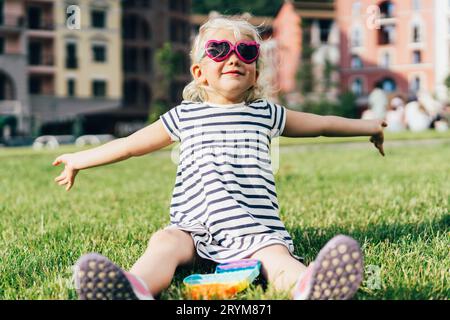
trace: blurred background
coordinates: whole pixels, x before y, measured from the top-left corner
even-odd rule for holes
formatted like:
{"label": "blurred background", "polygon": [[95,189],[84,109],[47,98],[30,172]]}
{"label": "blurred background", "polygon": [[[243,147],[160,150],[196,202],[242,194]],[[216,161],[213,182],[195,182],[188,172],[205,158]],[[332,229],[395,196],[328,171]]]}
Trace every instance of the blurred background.
{"label": "blurred background", "polygon": [[264,41],[262,49],[269,61],[270,75],[276,92],[271,99],[293,109],[320,114],[331,114],[354,118],[386,118],[392,131],[448,130],[450,74],[450,0],[396,0],[386,1],[364,0],[306,1],[258,0],[249,1],[223,0],[0,0],[0,144],[4,146],[30,145],[40,138],[52,136],[62,143],[91,135],[103,139],[126,136],[156,120],[160,114],[181,102],[183,88],[191,80],[189,50],[200,25],[210,17],[219,14],[241,16],[257,26]]}

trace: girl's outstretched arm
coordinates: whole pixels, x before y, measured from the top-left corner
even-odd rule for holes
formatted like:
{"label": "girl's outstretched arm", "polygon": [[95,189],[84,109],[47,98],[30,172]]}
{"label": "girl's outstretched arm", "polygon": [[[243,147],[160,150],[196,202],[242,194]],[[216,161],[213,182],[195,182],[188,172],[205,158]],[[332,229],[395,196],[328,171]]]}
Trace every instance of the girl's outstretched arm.
{"label": "girl's outstretched arm", "polygon": [[358,136],[371,136],[370,140],[384,157],[383,143],[384,139],[383,130],[387,125],[385,121],[380,119],[370,120],[351,119],[335,116],[322,116],[309,113],[299,112],[286,109],[286,124],[282,135],[289,137],[316,137],[320,136],[335,137]]}
{"label": "girl's outstretched arm", "polygon": [[87,150],[74,153],[60,155],[53,161],[52,165],[56,166],[62,163],[65,165],[64,171],[54,180],[60,185],[66,185],[66,191],[70,190],[73,185],[75,177],[79,170],[85,169],[125,160],[134,156],[140,156],[165,147],[173,142],[162,125],[161,120],[157,120],[156,122],[134,133],[127,137],[116,139],[98,147]]}

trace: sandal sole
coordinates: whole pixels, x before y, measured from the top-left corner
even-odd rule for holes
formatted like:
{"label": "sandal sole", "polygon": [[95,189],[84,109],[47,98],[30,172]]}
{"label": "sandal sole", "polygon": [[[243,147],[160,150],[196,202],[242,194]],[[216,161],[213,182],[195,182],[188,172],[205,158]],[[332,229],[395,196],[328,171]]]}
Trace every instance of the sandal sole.
{"label": "sandal sole", "polygon": [[99,254],[91,253],[83,256],[76,262],[74,275],[77,293],[80,300],[138,300],[123,270],[117,266],[107,258]]}

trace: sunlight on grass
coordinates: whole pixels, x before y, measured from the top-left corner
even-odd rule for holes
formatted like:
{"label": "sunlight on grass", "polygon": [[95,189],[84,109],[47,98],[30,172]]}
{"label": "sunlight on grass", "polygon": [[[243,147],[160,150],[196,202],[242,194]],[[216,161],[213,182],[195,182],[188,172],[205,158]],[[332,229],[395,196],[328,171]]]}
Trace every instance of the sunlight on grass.
{"label": "sunlight on grass", "polygon": [[[450,186],[450,143],[392,148],[388,156],[381,157],[369,147],[356,150],[321,148],[305,152],[282,152],[280,169],[276,177],[281,217],[293,238],[298,256],[304,257],[309,264],[327,240],[339,233],[349,234],[363,245],[366,267],[373,266],[379,270],[378,288],[366,281],[356,296],[357,299],[448,299],[450,292],[448,272],[450,265],[448,251],[450,240],[449,194]],[[128,270],[143,251],[152,233],[169,223],[168,211],[176,169],[170,160],[169,153],[162,152],[80,172],[73,190],[66,192],[52,181],[62,168],[51,167],[55,155],[75,150],[70,147],[54,151],[35,152],[28,149],[0,150],[0,214],[2,218],[0,226],[1,241],[0,252],[0,299],[77,299],[71,281],[71,266],[85,252],[100,252]],[[180,268],[168,290],[161,295],[161,299],[184,299],[182,279],[193,273],[205,273],[214,271],[214,264]],[[259,280],[247,290],[238,295],[237,299],[286,299],[286,295],[265,287],[264,281]]]}

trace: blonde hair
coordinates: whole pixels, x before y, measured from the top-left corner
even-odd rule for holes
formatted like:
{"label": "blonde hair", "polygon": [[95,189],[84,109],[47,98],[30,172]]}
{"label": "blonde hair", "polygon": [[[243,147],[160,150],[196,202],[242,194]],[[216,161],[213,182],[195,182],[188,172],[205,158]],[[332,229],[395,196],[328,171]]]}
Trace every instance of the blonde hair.
{"label": "blonde hair", "polygon": [[[195,64],[200,62],[204,55],[204,47],[206,42],[205,35],[210,30],[229,30],[233,31],[236,38],[238,39],[246,36],[255,41],[261,44],[262,40],[255,26],[243,19],[238,17],[231,17],[217,16],[210,19],[200,27],[199,34],[195,37],[190,54],[191,61],[191,65]],[[256,69],[259,74],[255,85],[250,88],[244,98],[245,102],[249,103],[257,99],[266,98],[270,95],[272,90],[270,76],[266,67],[267,65],[263,52],[265,50],[261,50],[256,65]],[[205,102],[207,98],[205,86],[200,84],[194,79],[183,89],[183,99],[196,102]]]}

